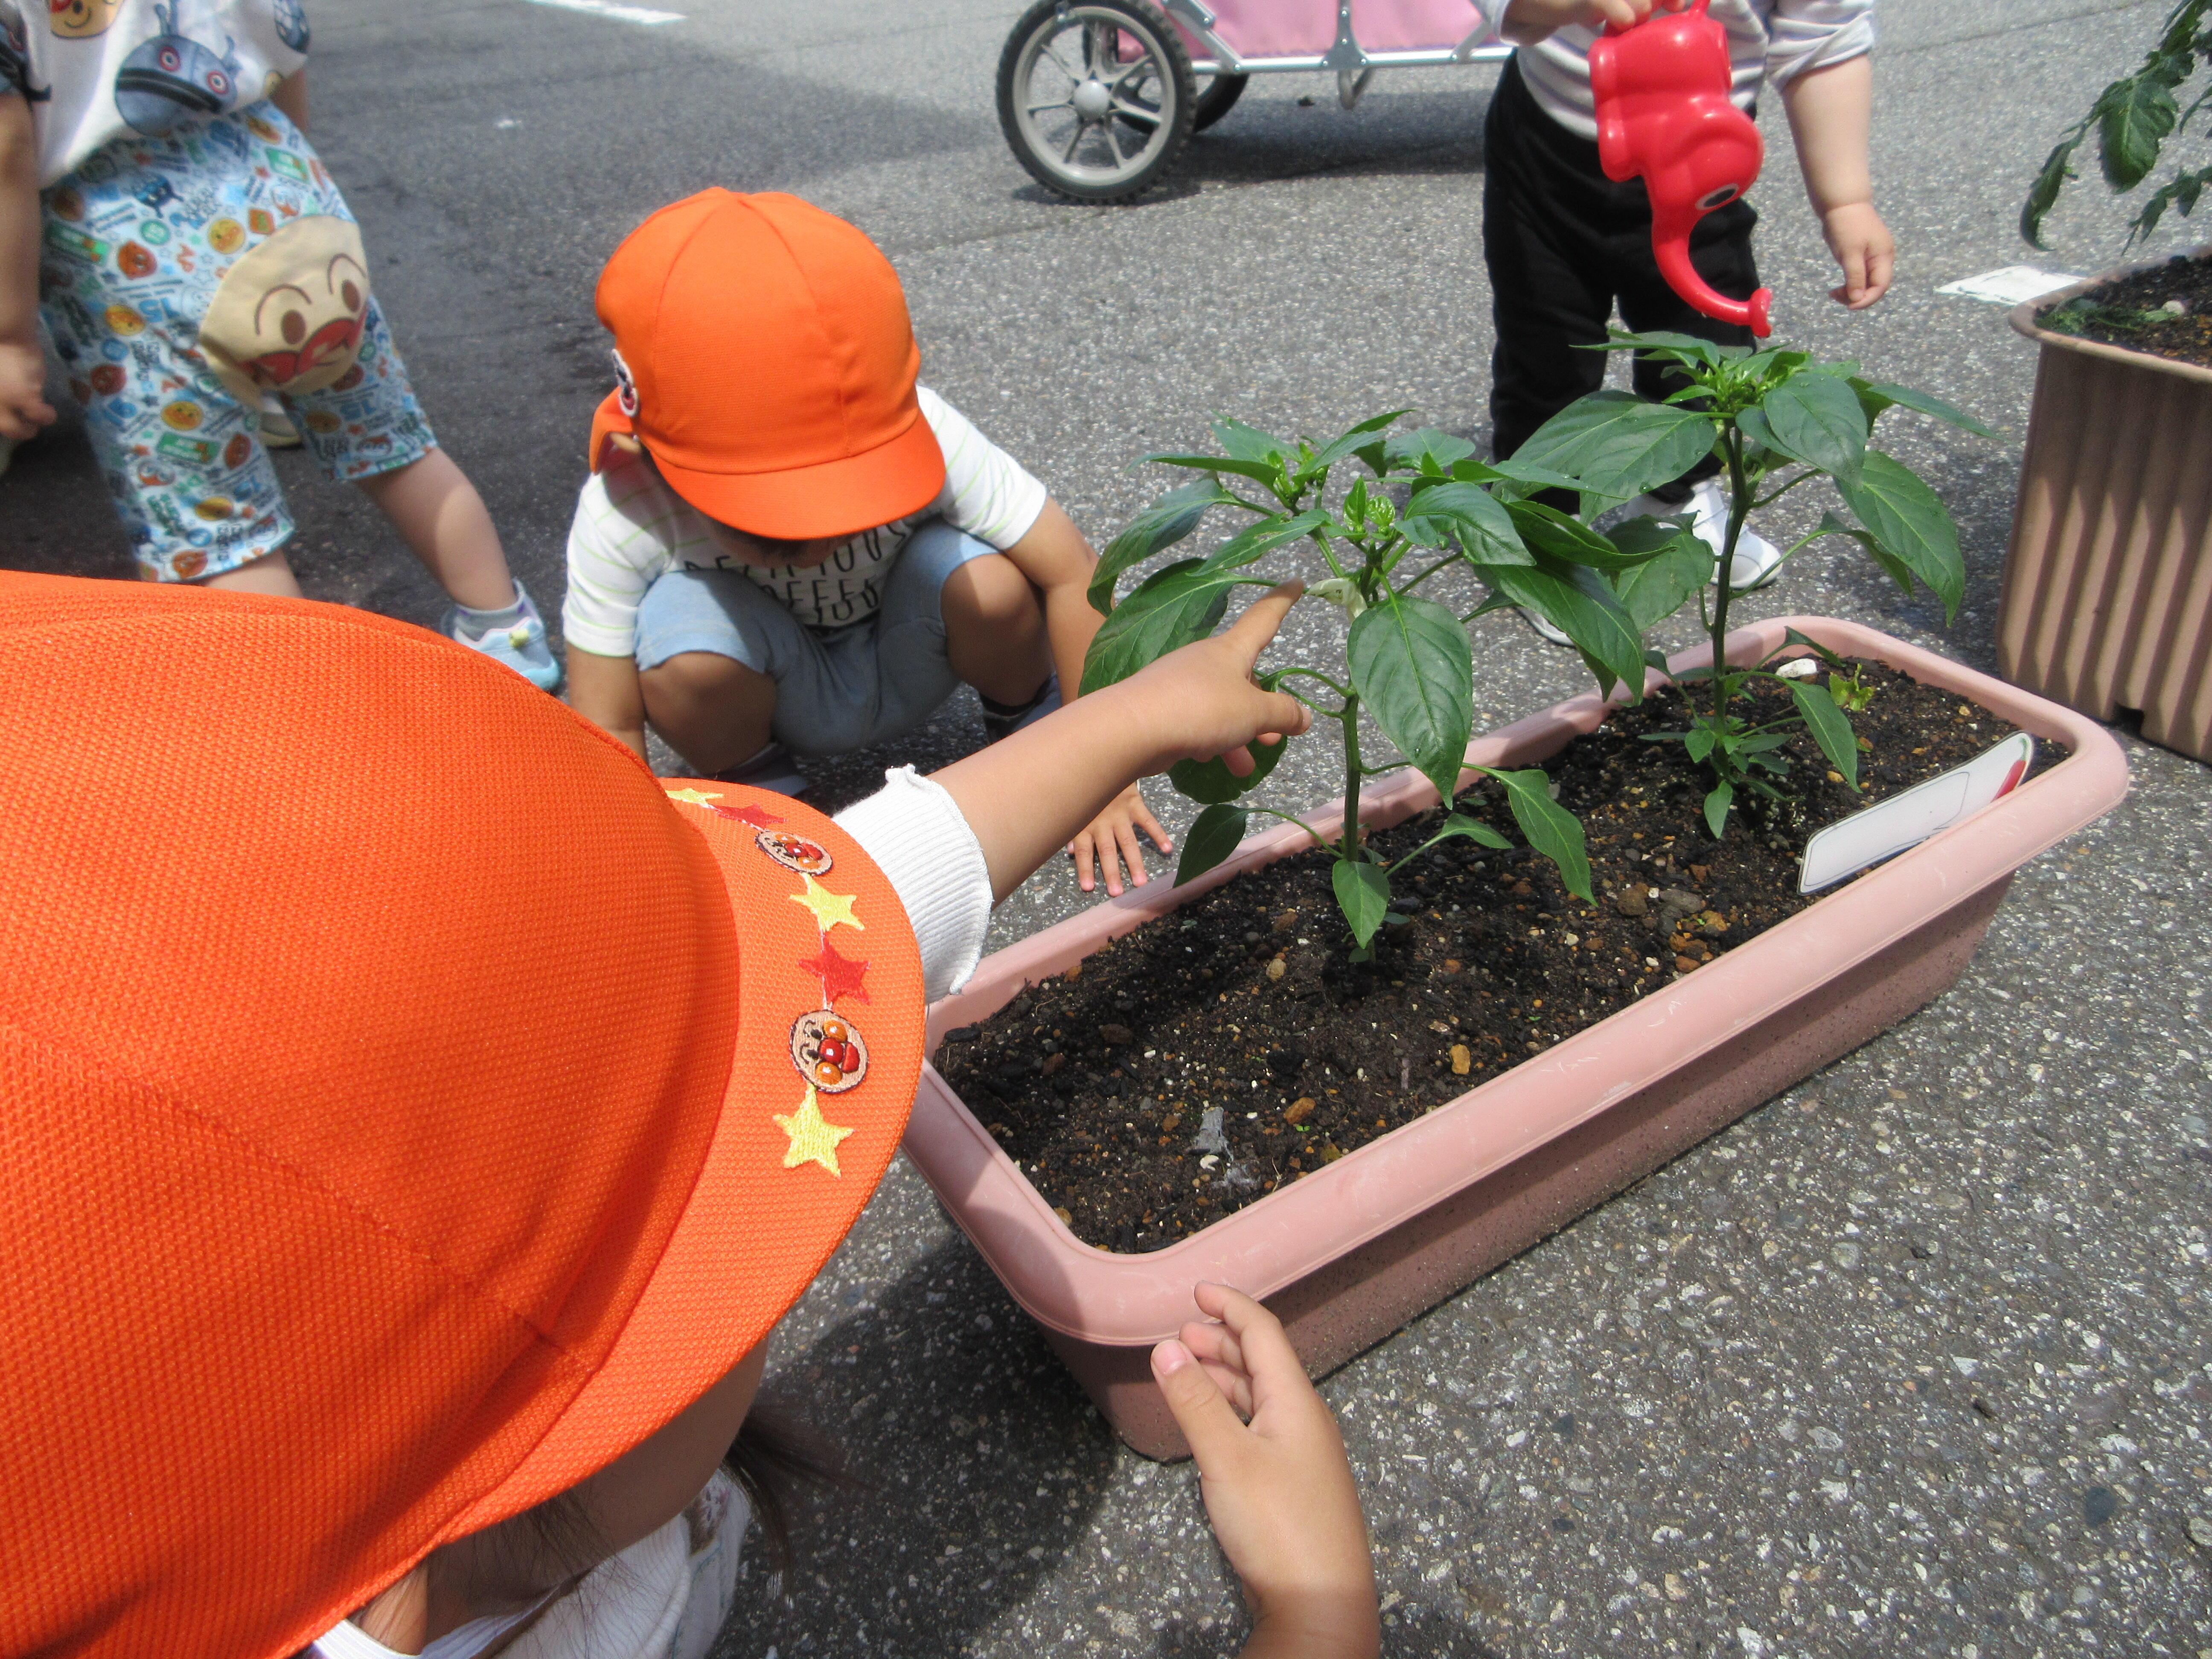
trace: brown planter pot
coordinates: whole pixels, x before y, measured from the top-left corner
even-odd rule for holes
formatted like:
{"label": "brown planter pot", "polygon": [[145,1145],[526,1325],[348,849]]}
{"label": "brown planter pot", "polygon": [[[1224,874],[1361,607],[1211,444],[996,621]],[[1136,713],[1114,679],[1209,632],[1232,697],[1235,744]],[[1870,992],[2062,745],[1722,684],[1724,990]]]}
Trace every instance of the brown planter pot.
{"label": "brown planter pot", "polygon": [[2043,308],[2125,272],[2119,270],[2015,308],[2010,324],[2042,347],[1998,623],[1998,670],[2014,683],[2107,722],[2124,709],[2141,711],[2143,737],[2202,760],[2212,760],[2212,556],[2205,545],[2212,521],[2212,370],[2041,329],[2034,319]]}
{"label": "brown planter pot", "polygon": [[[1791,626],[1839,652],[1872,658],[1970,699],[2072,754],[2014,793],[1692,974],[1459,1097],[1162,1251],[1121,1256],[1079,1242],[933,1067],[926,1066],[903,1147],[949,1212],[1127,1443],[1154,1458],[1187,1452],[1148,1370],[1148,1350],[1196,1315],[1190,1291],[1201,1279],[1228,1283],[1267,1301],[1312,1373],[1325,1372],[1791,1085],[1889,1027],[1949,986],[1966,966],[2019,866],[2115,805],[2126,792],[2126,764],[2111,735],[2083,716],[1861,625],[1801,617],[1765,623],[1731,636],[1733,659],[1777,648]],[[964,991],[931,1007],[929,1039],[989,1016],[1022,990],[1212,886],[1312,844],[1304,830],[1287,824],[1248,841],[1231,860],[1185,887],[1134,889],[988,957]],[[1539,763],[1601,722],[1605,705],[1592,694],[1557,705],[1470,744],[1469,763],[1514,768]],[[1409,775],[1363,797],[1363,821],[1385,827],[1436,804],[1434,786]],[[1323,835],[1341,823],[1340,801],[1307,818]],[[1709,661],[1709,647],[1675,658],[1678,670]]]}

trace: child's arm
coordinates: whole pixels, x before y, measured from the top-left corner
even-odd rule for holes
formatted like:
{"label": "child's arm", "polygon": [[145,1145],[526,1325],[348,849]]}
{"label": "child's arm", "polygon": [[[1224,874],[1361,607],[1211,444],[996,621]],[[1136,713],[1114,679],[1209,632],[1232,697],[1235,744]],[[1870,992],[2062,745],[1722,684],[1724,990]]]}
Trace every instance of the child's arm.
{"label": "child's arm", "polygon": [[42,223],[35,135],[30,106],[23,96],[0,89],[0,440],[25,441],[57,418],[57,412],[43,398],[45,368],[38,327],[38,251]]}
{"label": "child's arm", "polygon": [[1516,46],[1534,46],[1558,30],[1575,24],[1601,30],[1609,23],[1629,27],[1662,8],[1680,10],[1688,0],[1511,0],[1500,23],[1501,38]]}
{"label": "child's arm", "polygon": [[[1034,525],[1005,554],[1041,593],[1052,653],[1065,702],[1073,702],[1079,695],[1085,654],[1103,619],[1089,602],[1086,592],[1098,559],[1079,531],[1058,504],[1048,500]],[[1137,784],[1132,783],[1073,836],[1070,847],[1082,890],[1092,891],[1094,861],[1103,872],[1109,894],[1118,896],[1122,890],[1118,866],[1125,862],[1134,883],[1141,885],[1148,879],[1140,850],[1140,830],[1164,854],[1172,851],[1171,841],[1146,806]]]}
{"label": "child's arm", "polygon": [[1274,589],[1251,605],[1230,629],[1164,656],[1127,680],[1079,698],[1052,715],[931,775],[957,805],[983,852],[995,903],[1063,848],[1072,836],[1127,793],[1133,780],[1153,775],[1181,759],[1224,756],[1233,773],[1249,774],[1252,764],[1245,745],[1302,733],[1310,725],[1311,712],[1287,693],[1263,691],[1252,679],[1252,665],[1303,589],[1295,582]]}
{"label": "child's arm", "polygon": [[568,647],[566,701],[572,709],[632,749],[642,758],[646,756],[646,712],[635,659],[602,655],[572,644]]}
{"label": "child's arm", "polygon": [[306,133],[309,127],[309,105],[306,68],[302,68],[289,76],[283,78],[270,94],[270,99],[301,133]]}
{"label": "child's arm", "polygon": [[1782,90],[1808,198],[1821,222],[1825,239],[1846,279],[1831,295],[1854,311],[1871,307],[1889,289],[1893,274],[1894,241],[1874,206],[1869,157],[1872,82],[1870,58],[1863,54],[1838,64],[1810,70],[1791,79]]}
{"label": "child's arm", "polygon": [[1243,1659],[1368,1659],[1380,1652],[1378,1613],[1369,1543],[1352,1474],[1335,1422],[1307,1378],[1277,1319],[1257,1302],[1223,1285],[1200,1283],[1194,1293],[1199,1307],[1218,1322],[1192,1323],[1152,1352],[1153,1373],[1199,1466],[1203,1500],[1218,1539],[1240,1578],[1254,1622]]}

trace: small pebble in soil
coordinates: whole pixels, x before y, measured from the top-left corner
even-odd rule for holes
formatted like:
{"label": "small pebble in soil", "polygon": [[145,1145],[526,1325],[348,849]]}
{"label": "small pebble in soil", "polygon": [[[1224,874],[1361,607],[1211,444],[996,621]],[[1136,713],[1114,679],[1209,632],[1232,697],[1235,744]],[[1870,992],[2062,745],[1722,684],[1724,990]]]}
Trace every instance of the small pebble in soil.
{"label": "small pebble in soil", "polygon": [[1316,1108],[1316,1102],[1311,1097],[1304,1097],[1295,1101],[1284,1110],[1283,1115],[1285,1122],[1293,1127],[1302,1124],[1310,1118]]}

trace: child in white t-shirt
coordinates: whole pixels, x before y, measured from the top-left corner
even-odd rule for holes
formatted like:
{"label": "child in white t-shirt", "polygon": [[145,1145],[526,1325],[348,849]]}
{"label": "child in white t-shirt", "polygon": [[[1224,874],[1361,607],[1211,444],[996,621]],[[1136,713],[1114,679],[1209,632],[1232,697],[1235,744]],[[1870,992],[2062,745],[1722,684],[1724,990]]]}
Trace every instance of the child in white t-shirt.
{"label": "child in white t-shirt", "polygon": [[[641,754],[648,722],[700,774],[795,793],[805,786],[789,756],[848,752],[919,726],[962,682],[977,690],[994,740],[1048,713],[1079,688],[1085,654],[1103,619],[1085,597],[1097,556],[1042,484],[917,379],[919,358],[896,273],[861,232],[793,197],[710,190],[659,210],[617,248],[598,286],[598,313],[615,336],[618,386],[601,407],[592,434],[591,468],[570,535],[564,619],[573,706]],[[1170,840],[1133,785],[1071,843],[1083,889],[1092,889],[1094,858],[1111,894],[1146,879],[1139,832],[1166,853]]]}

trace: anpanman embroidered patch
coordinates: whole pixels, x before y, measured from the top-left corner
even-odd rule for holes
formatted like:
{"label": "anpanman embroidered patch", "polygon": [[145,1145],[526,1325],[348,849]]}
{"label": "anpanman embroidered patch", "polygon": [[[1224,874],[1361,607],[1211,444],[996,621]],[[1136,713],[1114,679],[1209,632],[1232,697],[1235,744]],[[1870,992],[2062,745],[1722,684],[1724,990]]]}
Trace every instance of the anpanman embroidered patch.
{"label": "anpanman embroidered patch", "polygon": [[807,1012],[795,1020],[791,1035],[791,1054],[795,1068],[813,1087],[823,1093],[842,1093],[861,1083],[868,1064],[865,1042],[857,1029],[846,1020],[828,1012]]}
{"label": "anpanman embroidered patch", "polygon": [[764,830],[757,837],[757,845],[775,861],[788,869],[807,875],[820,875],[830,871],[834,861],[831,854],[818,843],[791,833]]}

